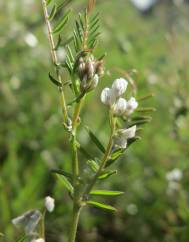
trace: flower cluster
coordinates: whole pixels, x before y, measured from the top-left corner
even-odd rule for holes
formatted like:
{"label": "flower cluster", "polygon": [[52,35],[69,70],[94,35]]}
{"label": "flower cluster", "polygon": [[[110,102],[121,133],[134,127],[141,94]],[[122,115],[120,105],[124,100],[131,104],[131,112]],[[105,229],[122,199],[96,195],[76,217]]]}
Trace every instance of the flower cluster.
{"label": "flower cluster", "polygon": [[103,60],[95,60],[93,55],[91,55],[87,57],[81,57],[79,58],[77,71],[80,79],[80,85],[81,91],[83,91],[88,92],[92,90],[97,86],[99,81],[99,77],[103,75],[104,70],[103,69]]}
{"label": "flower cluster", "polygon": [[[128,84],[128,82],[123,78],[119,78],[114,81],[111,88],[105,87],[107,88],[104,88],[101,94],[101,100],[103,104],[107,105],[110,109],[114,116],[126,118],[133,113],[138,106],[138,103],[134,97],[131,97],[128,101],[122,97],[121,97],[125,92],[127,88]],[[136,129],[136,125],[126,129],[118,129],[115,135],[114,136],[114,140],[115,146],[125,149],[127,147],[128,139],[134,138],[135,137]]]}
{"label": "flower cluster", "polygon": [[125,92],[127,88],[128,84],[128,83],[125,79],[121,78],[119,78],[114,81],[111,88],[104,88],[101,94],[101,99],[102,103],[103,103],[111,108],[114,114],[113,115],[126,117],[133,113],[136,108],[138,107],[138,103],[133,96],[128,101],[125,99],[121,97]]}

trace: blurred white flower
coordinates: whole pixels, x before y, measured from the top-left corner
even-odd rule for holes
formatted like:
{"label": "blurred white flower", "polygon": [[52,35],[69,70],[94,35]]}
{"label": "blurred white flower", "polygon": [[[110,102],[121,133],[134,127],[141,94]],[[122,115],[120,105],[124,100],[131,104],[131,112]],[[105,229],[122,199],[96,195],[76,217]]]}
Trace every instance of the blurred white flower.
{"label": "blurred white flower", "polygon": [[132,215],[136,215],[138,212],[138,207],[134,204],[130,204],[127,206],[127,210],[128,214]]}
{"label": "blurred white flower", "polygon": [[125,111],[125,115],[129,115],[133,113],[138,106],[138,103],[134,97],[131,97],[127,102],[127,106]]}
{"label": "blurred white flower", "polygon": [[127,146],[127,140],[135,137],[136,131],[136,126],[137,125],[133,126],[127,129],[122,129],[118,130],[116,136],[115,134],[114,141],[115,145],[121,148],[125,149]]}
{"label": "blurred white flower", "polygon": [[29,235],[33,233],[40,220],[42,216],[41,212],[38,210],[30,210],[32,211],[28,211],[22,215],[13,219],[12,222],[16,227],[20,228],[20,227],[24,229],[26,234]]}
{"label": "blurred white flower", "polygon": [[48,211],[51,212],[54,210],[55,205],[55,201],[52,197],[48,196],[45,198],[45,206]]}
{"label": "blurred white flower", "polygon": [[182,179],[183,175],[182,171],[178,168],[174,168],[174,169],[166,174],[166,179],[169,181],[180,181]]}
{"label": "blurred white flower", "polygon": [[64,48],[63,47],[59,47],[61,48],[58,48],[57,52],[55,53],[57,53],[58,61],[62,62],[65,61],[66,57],[66,52]]}
{"label": "blurred white flower", "polygon": [[120,116],[125,112],[127,105],[127,103],[125,99],[123,98],[119,98],[114,107],[114,114]]}
{"label": "blurred white flower", "polygon": [[102,91],[101,96],[101,102],[106,105],[111,106],[113,105],[115,101],[115,97],[113,91],[112,93],[112,89],[108,88],[104,88]]}
{"label": "blurred white flower", "polygon": [[36,47],[38,43],[38,40],[35,35],[29,32],[25,35],[24,39],[26,43],[27,44],[31,47]]}
{"label": "blurred white flower", "polygon": [[117,79],[113,82],[112,87],[112,91],[114,94],[116,98],[121,96],[126,91],[128,83],[124,78],[120,78],[118,79]]}
{"label": "blurred white flower", "polygon": [[44,242],[46,241],[42,238],[37,238],[39,239],[35,239],[30,242]]}
{"label": "blurred white flower", "polygon": [[19,88],[21,84],[21,80],[16,76],[12,76],[10,80],[11,87],[16,90],[19,89]]}
{"label": "blurred white flower", "polygon": [[149,9],[155,4],[157,0],[131,0],[132,3],[141,11],[145,11]]}

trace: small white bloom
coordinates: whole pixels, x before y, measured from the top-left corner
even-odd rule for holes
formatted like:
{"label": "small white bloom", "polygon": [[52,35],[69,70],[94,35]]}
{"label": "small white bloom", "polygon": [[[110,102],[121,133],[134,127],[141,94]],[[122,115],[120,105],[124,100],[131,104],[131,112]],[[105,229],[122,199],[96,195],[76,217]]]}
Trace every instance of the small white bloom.
{"label": "small white bloom", "polygon": [[37,238],[39,239],[35,239],[30,242],[44,242],[46,241],[42,238]]}
{"label": "small white bloom", "polygon": [[169,182],[172,181],[180,181],[182,179],[183,175],[182,171],[180,169],[176,168],[166,174],[166,178]]}
{"label": "small white bloom", "polygon": [[132,114],[138,106],[138,103],[134,97],[132,97],[127,101],[127,105],[126,109],[125,114],[128,115]]}
{"label": "small white bloom", "polygon": [[136,131],[136,126],[137,125],[133,126],[127,129],[122,129],[118,130],[116,136],[114,137],[114,141],[115,145],[121,148],[126,148],[127,146],[127,140],[135,137]]}
{"label": "small white bloom", "polygon": [[111,106],[113,105],[115,101],[115,97],[113,91],[112,93],[112,89],[108,88],[104,88],[101,94],[101,102],[106,105]]}
{"label": "small white bloom", "polygon": [[25,39],[26,44],[27,44],[31,47],[36,47],[37,43],[38,45],[38,40],[35,35],[34,35],[31,33],[27,33],[25,36],[24,41]]}
{"label": "small white bloom", "polygon": [[113,92],[116,97],[119,97],[126,91],[128,83],[124,78],[121,78],[117,79],[113,82],[112,87]]}
{"label": "small white bloom", "polygon": [[48,211],[51,212],[54,210],[55,205],[55,201],[52,197],[48,196],[45,198],[45,206]]}
{"label": "small white bloom", "polygon": [[119,98],[114,107],[114,114],[119,115],[117,116],[121,116],[125,111],[127,106],[127,103],[125,99],[123,98]]}
{"label": "small white bloom", "polygon": [[145,11],[147,10],[155,4],[157,0],[131,0],[132,3],[141,11]]}
{"label": "small white bloom", "polygon": [[62,62],[66,59],[66,52],[65,48],[61,47],[62,48],[58,48],[57,52],[57,56],[59,61]]}

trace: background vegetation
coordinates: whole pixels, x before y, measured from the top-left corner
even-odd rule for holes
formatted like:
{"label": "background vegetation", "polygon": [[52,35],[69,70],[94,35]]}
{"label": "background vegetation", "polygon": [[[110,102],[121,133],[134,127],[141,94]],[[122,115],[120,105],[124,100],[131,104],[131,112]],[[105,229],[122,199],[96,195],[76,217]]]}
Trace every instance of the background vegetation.
{"label": "background vegetation", "polygon": [[[153,92],[156,96],[146,104],[156,107],[157,112],[153,114],[153,120],[151,124],[146,126],[142,134],[143,139],[134,144],[128,151],[125,157],[117,162],[119,176],[115,176],[111,183],[107,181],[105,185],[114,190],[123,190],[126,194],[118,199],[109,202],[118,208],[118,214],[103,213],[97,209],[85,210],[82,215],[78,236],[78,242],[173,242],[189,242],[189,196],[188,192],[189,178],[188,162],[189,152],[189,96],[189,47],[188,43],[189,5],[180,1],[163,1],[157,5],[153,11],[148,14],[142,14],[127,0],[102,0],[97,2],[97,11],[100,11],[102,24],[99,51],[107,51],[106,62],[106,68],[107,72],[96,91],[89,95],[87,104],[83,112],[84,122],[92,127],[93,131],[99,135],[102,141],[106,142],[108,129],[106,117],[106,109],[100,102],[100,93],[103,87],[112,82],[113,78],[121,75],[116,66],[128,71],[134,69],[138,71],[135,77],[139,91],[138,96]],[[56,208],[54,213],[48,215],[46,223],[47,227],[47,241],[52,242],[66,241],[67,229],[70,207],[68,196],[62,186],[49,171],[53,168],[62,167],[68,171],[71,163],[67,138],[63,131],[61,123],[61,110],[59,110],[59,98],[57,90],[48,79],[47,71],[50,65],[49,49],[40,1],[24,0],[0,1],[1,14],[0,14],[0,146],[0,232],[4,233],[5,237],[0,237],[0,241],[13,242],[21,232],[14,229],[11,223],[11,219],[32,208],[42,207],[44,196],[50,195],[56,198]],[[85,7],[86,0],[73,0],[70,5],[73,9],[73,17]],[[88,135],[82,130],[79,137],[90,152],[99,152],[91,145]],[[64,37],[68,37],[73,23],[70,22]],[[177,167],[177,177],[171,177],[170,172]],[[64,48],[59,54],[62,59],[65,55]],[[109,78],[109,72],[114,77]]]}

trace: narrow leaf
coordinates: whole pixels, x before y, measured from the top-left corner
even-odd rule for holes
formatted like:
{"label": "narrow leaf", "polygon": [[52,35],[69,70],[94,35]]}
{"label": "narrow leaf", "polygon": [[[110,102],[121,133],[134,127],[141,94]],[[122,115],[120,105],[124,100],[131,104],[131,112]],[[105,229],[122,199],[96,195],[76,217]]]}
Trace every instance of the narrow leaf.
{"label": "narrow leaf", "polygon": [[57,6],[55,5],[54,5],[48,18],[51,22],[53,20],[57,10]]}
{"label": "narrow leaf", "polygon": [[87,204],[97,207],[103,209],[112,211],[116,211],[117,210],[113,207],[109,205],[103,204],[105,203],[101,203],[94,201],[87,201]]}
{"label": "narrow leaf", "polygon": [[149,108],[139,108],[135,110],[138,112],[155,112],[156,110],[156,109],[152,107],[147,107]]}
{"label": "narrow leaf", "polygon": [[106,163],[106,167],[107,167],[111,165],[124,153],[125,149],[119,149],[115,150],[112,154],[111,157]]}
{"label": "narrow leaf", "polygon": [[53,34],[59,33],[63,28],[67,22],[68,20],[69,15],[71,11],[69,9],[65,15],[64,15],[60,21],[56,26],[53,31]]}
{"label": "narrow leaf", "polygon": [[97,172],[99,168],[99,165],[97,164],[98,163],[93,160],[89,160],[88,159],[87,164],[91,169],[92,171]]}
{"label": "narrow leaf", "polygon": [[72,179],[73,177],[73,175],[60,169],[52,169],[51,172],[54,173],[65,176],[66,177],[69,179]]}
{"label": "narrow leaf", "polygon": [[99,140],[92,131],[91,132],[87,126],[86,129],[90,137],[93,142],[99,149],[103,154],[105,151],[105,149],[101,142]]}
{"label": "narrow leaf", "polygon": [[89,153],[81,146],[80,145],[79,150],[87,159],[92,160],[93,159]]}
{"label": "narrow leaf", "polygon": [[90,193],[90,195],[95,195],[99,196],[97,195],[102,196],[118,196],[124,194],[124,192],[119,191],[115,191],[101,190],[92,190]]}
{"label": "narrow leaf", "polygon": [[46,2],[47,6],[53,1],[51,0],[47,0]]}
{"label": "narrow leaf", "polygon": [[137,100],[139,101],[143,101],[150,98],[156,96],[152,93],[147,95],[146,95],[138,98]]}
{"label": "narrow leaf", "polygon": [[62,175],[57,174],[56,175],[60,181],[71,194],[73,194],[73,187],[66,177],[61,174]]}
{"label": "narrow leaf", "polygon": [[115,174],[117,174],[117,170],[112,170],[114,171],[107,171],[102,173],[98,178],[98,179],[103,180],[104,180]]}
{"label": "narrow leaf", "polygon": [[62,83],[61,83],[54,78],[50,73],[50,71],[48,75],[49,75],[49,79],[53,82],[52,83],[59,87],[62,87]]}
{"label": "narrow leaf", "polygon": [[55,50],[57,50],[59,47],[61,43],[62,39],[60,35],[58,36],[58,40],[54,49]]}

